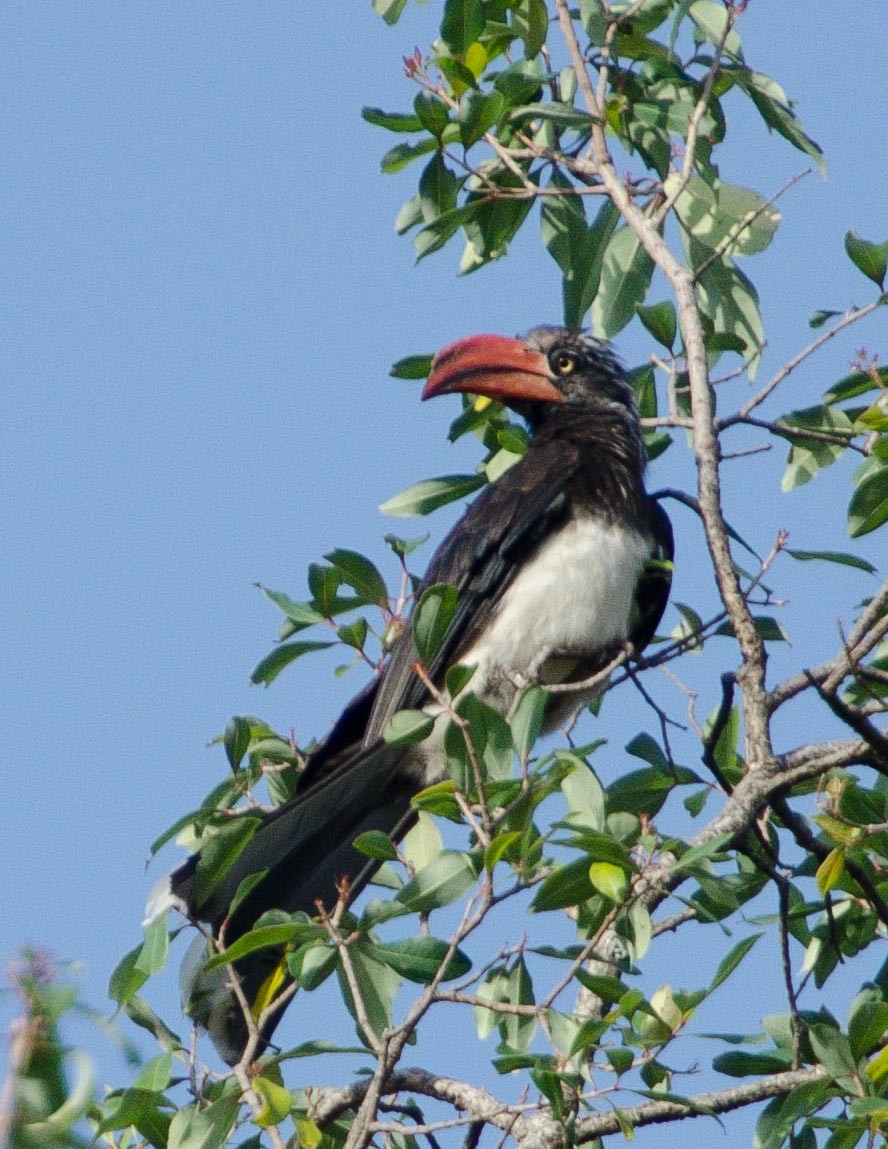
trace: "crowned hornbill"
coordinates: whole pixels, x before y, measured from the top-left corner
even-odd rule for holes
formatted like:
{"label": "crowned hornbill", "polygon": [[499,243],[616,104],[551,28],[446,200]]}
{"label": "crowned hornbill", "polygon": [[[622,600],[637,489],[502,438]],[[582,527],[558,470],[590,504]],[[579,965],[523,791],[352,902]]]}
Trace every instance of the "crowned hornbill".
{"label": "crowned hornbill", "polygon": [[[447,668],[458,663],[477,667],[466,689],[505,713],[520,682],[581,682],[604,667],[628,641],[639,652],[653,635],[666,604],[673,547],[670,520],[644,487],[645,454],[633,392],[626,376],[607,346],[579,332],[541,326],[520,340],[484,334],[459,341],[437,354],[422,398],[467,391],[503,402],[525,418],[533,435],[523,458],[478,496],[432,557],[423,585],[442,583],[458,588],[456,611],[427,672],[441,690]],[[207,895],[199,892],[199,855],[191,858],[158,885],[148,913],[174,906],[218,931],[240,882],[250,874],[267,871],[227,921],[224,939],[229,946],[269,908],[315,913],[317,901],[334,904],[338,880],[348,876],[354,897],[371,877],[375,865],[351,845],[359,834],[375,828],[398,839],[412,823],[411,797],[422,788],[446,776],[442,718],[424,742],[396,749],[380,737],[392,714],[406,708],[437,709],[414,667],[418,657],[409,627],[398,640],[383,671],[349,705],[309,759],[292,800],[262,818],[260,826],[228,873]],[[248,1035],[242,1012],[221,971],[208,975],[200,971],[208,950],[200,937],[182,969],[186,1006],[228,1061],[239,1059]],[[252,1003],[281,962],[281,951],[266,947],[234,963],[247,999]],[[590,696],[579,690],[550,696],[547,730],[577,712]],[[263,1029],[266,1041],[278,1019],[277,1013]]]}

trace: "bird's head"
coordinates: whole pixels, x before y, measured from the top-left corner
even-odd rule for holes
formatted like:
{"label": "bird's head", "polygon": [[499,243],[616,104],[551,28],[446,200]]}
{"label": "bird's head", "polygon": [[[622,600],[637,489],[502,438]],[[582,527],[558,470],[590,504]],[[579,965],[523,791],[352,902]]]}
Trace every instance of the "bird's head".
{"label": "bird's head", "polygon": [[625,373],[608,345],[584,333],[560,327],[537,327],[521,338],[486,334],[473,336],[451,344],[436,354],[422,399],[454,392],[467,392],[488,397],[511,407],[533,424],[539,422],[553,408],[593,409],[597,407],[622,407],[633,420],[637,417],[634,395]]}

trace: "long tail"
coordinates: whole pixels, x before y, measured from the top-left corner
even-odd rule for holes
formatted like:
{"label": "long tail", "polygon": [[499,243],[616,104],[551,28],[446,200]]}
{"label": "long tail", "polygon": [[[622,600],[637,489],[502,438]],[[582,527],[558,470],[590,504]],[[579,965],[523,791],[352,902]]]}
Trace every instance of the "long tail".
{"label": "long tail", "polygon": [[[266,870],[266,874],[228,921],[224,938],[228,946],[249,930],[261,914],[271,909],[316,914],[318,900],[331,908],[337,900],[337,885],[345,876],[351,880],[351,897],[356,896],[371,877],[376,866],[352,845],[358,834],[376,829],[398,839],[414,821],[409,801],[418,788],[397,775],[396,766],[404,751],[382,745],[351,760],[277,810],[267,814],[231,869],[207,897],[199,902],[196,879],[200,857],[195,855],[161,881],[152,893],[147,912],[150,917],[173,905],[191,918],[208,923],[216,934],[240,885],[247,876]],[[183,962],[181,978],[185,1010],[206,1030],[221,1056],[231,1064],[240,1059],[249,1036],[243,1012],[222,968],[206,975],[202,969],[207,957],[206,940],[197,937]],[[247,1001],[252,1005],[269,975],[279,966],[283,952],[270,946],[246,956],[234,966]],[[281,1009],[263,1027],[262,1037],[267,1043],[282,1013]]]}

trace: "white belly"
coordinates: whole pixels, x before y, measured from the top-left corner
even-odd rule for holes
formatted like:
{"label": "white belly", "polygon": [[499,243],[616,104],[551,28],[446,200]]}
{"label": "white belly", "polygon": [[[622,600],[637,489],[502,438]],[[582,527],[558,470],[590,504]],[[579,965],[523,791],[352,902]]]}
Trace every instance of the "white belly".
{"label": "white belly", "polygon": [[[639,576],[652,551],[649,540],[636,532],[591,518],[577,518],[544,545],[531,562],[524,567],[502,599],[482,638],[463,655],[459,662],[478,667],[467,689],[504,713],[509,707],[519,681],[558,679],[545,672],[557,664],[557,655],[588,656],[628,640],[634,614],[634,596]],[[427,740],[417,746],[408,764],[427,785],[444,776],[443,720]],[[589,699],[578,693],[575,706],[577,710]],[[426,707],[431,713],[440,708]]]}

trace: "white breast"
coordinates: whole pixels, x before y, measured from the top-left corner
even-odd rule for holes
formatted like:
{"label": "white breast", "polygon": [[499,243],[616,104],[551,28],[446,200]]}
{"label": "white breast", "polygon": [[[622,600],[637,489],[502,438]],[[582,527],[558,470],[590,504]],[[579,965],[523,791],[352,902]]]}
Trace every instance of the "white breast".
{"label": "white breast", "polygon": [[479,664],[479,674],[488,664],[522,674],[534,673],[548,655],[562,653],[589,654],[627,639],[632,619],[634,595],[639,576],[651,550],[650,541],[635,531],[587,517],[577,518],[541,547],[537,555],[520,572],[502,599],[492,626],[462,661]]}
{"label": "white breast", "polygon": [[[503,597],[483,636],[463,656],[459,662],[478,667],[467,689],[505,713],[514,696],[517,682],[538,679],[548,658],[559,655],[591,655],[627,640],[634,617],[634,595],[640,574],[651,553],[651,540],[634,531],[589,517],[576,518],[541,547],[532,560],[525,565]],[[402,764],[427,785],[444,776],[443,721],[426,741],[418,745]],[[589,699],[579,694],[575,696],[577,710]],[[429,713],[441,712],[439,707],[427,706]]]}

